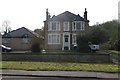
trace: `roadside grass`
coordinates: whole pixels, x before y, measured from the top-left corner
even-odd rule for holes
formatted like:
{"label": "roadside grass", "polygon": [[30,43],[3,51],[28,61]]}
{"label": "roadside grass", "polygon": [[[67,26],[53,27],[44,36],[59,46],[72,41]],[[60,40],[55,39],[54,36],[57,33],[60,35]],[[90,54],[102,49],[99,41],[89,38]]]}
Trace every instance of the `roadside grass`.
{"label": "roadside grass", "polygon": [[111,51],[112,53],[120,55],[120,51],[112,50]]}
{"label": "roadside grass", "polygon": [[34,70],[49,71],[87,71],[102,72],[120,72],[119,70],[119,66],[115,64],[96,64],[90,63],[92,64],[86,63],[65,63],[61,62],[63,63],[57,62],[30,62],[24,61],[26,62],[18,61],[2,61],[2,67],[0,66],[1,69],[9,69],[24,70]]}

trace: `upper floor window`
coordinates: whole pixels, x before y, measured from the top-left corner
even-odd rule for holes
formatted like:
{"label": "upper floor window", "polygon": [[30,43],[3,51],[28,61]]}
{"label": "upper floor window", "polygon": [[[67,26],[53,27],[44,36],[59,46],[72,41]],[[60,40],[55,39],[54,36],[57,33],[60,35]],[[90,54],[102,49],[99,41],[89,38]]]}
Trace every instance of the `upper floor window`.
{"label": "upper floor window", "polygon": [[74,21],[72,24],[72,30],[84,30],[84,26],[85,26],[83,21]]}
{"label": "upper floor window", "polygon": [[69,31],[69,22],[65,22],[64,21],[63,26],[64,31]]}
{"label": "upper floor window", "polygon": [[60,29],[60,22],[55,21],[51,21],[50,23],[49,21],[48,27],[48,31],[59,31]]}

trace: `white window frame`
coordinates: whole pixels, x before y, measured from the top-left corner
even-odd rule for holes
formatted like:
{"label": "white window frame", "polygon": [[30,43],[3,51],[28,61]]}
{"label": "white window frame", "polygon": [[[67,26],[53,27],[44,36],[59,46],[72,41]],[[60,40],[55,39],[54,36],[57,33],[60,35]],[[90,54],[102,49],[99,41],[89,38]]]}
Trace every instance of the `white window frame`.
{"label": "white window frame", "polygon": [[[50,21],[48,24],[48,31],[60,31],[60,22],[56,21]],[[53,26],[52,25],[54,22],[56,26],[55,25],[55,30],[53,30]]]}
{"label": "white window frame", "polygon": [[[60,44],[60,34],[55,34],[55,33],[53,34],[51,33],[51,34],[48,34],[48,44]],[[53,42],[54,40],[53,40],[53,36],[55,36],[59,38],[56,38],[56,41],[55,42]],[[50,39],[51,36],[51,39]],[[58,40],[58,41],[57,41]]]}
{"label": "white window frame", "polygon": [[75,21],[73,22],[72,23],[72,31],[75,31],[76,29]]}
{"label": "white window frame", "polygon": [[77,36],[74,32],[74,34],[72,34],[72,44],[77,44]]}
{"label": "white window frame", "polygon": [[[75,21],[73,22],[72,23],[72,31],[77,31],[81,30],[81,31],[85,30],[85,22],[83,21]],[[80,23],[80,29],[77,29],[77,25],[75,24]]]}
{"label": "white window frame", "polygon": [[82,21],[81,30],[85,30],[85,22]]}
{"label": "white window frame", "polygon": [[[63,27],[64,31],[69,31],[70,25],[70,23],[68,22],[63,22]],[[67,25],[66,26],[66,24],[67,24]]]}

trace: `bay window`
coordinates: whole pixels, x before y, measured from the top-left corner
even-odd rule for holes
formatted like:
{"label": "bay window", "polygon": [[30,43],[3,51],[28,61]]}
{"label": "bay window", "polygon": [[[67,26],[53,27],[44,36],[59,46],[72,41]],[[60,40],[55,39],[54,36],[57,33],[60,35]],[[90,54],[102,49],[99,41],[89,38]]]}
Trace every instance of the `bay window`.
{"label": "bay window", "polygon": [[60,35],[58,34],[48,34],[48,44],[60,44]]}
{"label": "bay window", "polygon": [[77,39],[76,34],[72,34],[72,44],[76,44],[77,43]]}
{"label": "bay window", "polygon": [[73,22],[72,23],[72,28],[73,32],[75,30],[84,30],[84,26],[85,26],[83,21],[75,21]]}

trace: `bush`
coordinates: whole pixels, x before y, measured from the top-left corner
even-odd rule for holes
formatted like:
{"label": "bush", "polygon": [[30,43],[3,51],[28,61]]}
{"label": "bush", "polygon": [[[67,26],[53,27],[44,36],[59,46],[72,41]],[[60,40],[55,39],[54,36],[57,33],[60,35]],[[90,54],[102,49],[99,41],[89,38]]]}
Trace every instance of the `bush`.
{"label": "bush", "polygon": [[102,44],[101,43],[100,48],[102,50],[108,50],[112,48],[110,44],[107,42]]}
{"label": "bush", "polygon": [[43,40],[41,38],[37,37],[33,37],[31,41],[32,42],[31,49],[32,52],[41,52],[43,43]]}
{"label": "bush", "polygon": [[93,44],[101,44],[107,42],[109,38],[107,33],[105,32],[107,31],[102,30],[101,27],[92,27],[94,28],[89,31],[85,33],[87,34],[83,35],[81,35],[77,37],[77,42],[78,40],[77,44],[78,42],[78,51],[83,52],[90,52],[90,48],[87,46],[89,45],[88,42],[91,42]]}
{"label": "bush", "polygon": [[83,36],[80,36],[76,39],[78,39],[77,42],[78,40],[77,44],[78,42],[78,47],[77,51],[82,52],[90,52],[90,48],[88,47],[89,37],[85,35],[81,35]]}
{"label": "bush", "polygon": [[114,44],[114,50],[120,51],[120,40],[117,40]]}
{"label": "bush", "polygon": [[39,44],[37,43],[33,43],[35,44],[32,44],[31,48],[32,52],[41,52],[41,49]]}

